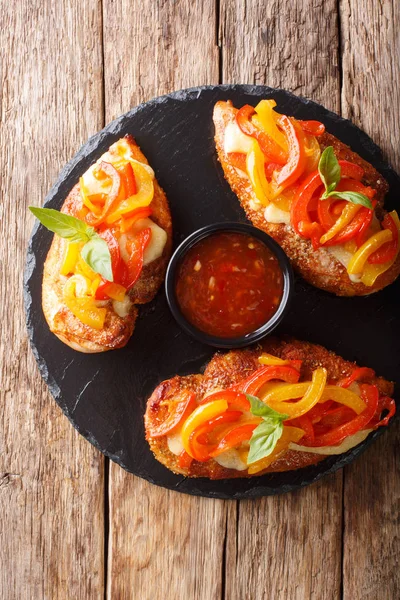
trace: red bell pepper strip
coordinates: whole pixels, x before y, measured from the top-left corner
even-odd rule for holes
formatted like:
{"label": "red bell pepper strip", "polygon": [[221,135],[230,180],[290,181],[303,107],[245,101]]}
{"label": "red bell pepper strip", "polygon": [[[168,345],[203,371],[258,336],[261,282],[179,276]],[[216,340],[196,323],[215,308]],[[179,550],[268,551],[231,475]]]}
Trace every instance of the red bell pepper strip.
{"label": "red bell pepper strip", "polygon": [[134,172],[131,163],[126,163],[123,167],[119,168],[118,171],[121,177],[125,192],[125,197],[128,198],[133,195],[137,194],[137,187]]}
{"label": "red bell pepper strip", "polygon": [[365,367],[359,367],[354,369],[352,373],[348,376],[340,380],[336,385],[344,388],[348,388],[352,383],[358,381],[362,379],[373,379],[375,376],[375,372],[373,369]]}
{"label": "red bell pepper strip", "polygon": [[314,120],[297,120],[304,132],[313,135],[317,137],[321,135],[325,132],[325,128],[324,124],[318,121]]}
{"label": "red bell pepper strip", "polygon": [[230,409],[232,408],[241,410],[244,412],[250,411],[250,402],[246,397],[244,393],[237,392],[230,390],[223,390],[211,394],[207,396],[200,400],[199,405],[208,403],[217,400],[226,400]]}
{"label": "red bell pepper strip", "polygon": [[217,444],[211,444],[207,442],[203,443],[201,438],[207,437],[209,433],[213,432],[215,428],[221,425],[237,421],[243,414],[239,411],[228,411],[207,421],[195,429],[190,436],[189,441],[190,450],[193,456],[197,461],[206,462],[210,457],[210,452],[215,449]]}
{"label": "red bell pepper strip", "polygon": [[256,139],[261,149],[268,161],[272,161],[281,165],[285,165],[287,161],[287,155],[275,141],[263,131],[250,121],[251,116],[255,113],[255,109],[249,105],[245,105],[236,113],[236,122],[243,133]]}
{"label": "red bell pepper strip", "polygon": [[368,262],[372,264],[382,264],[391,261],[396,255],[398,250],[399,238],[398,229],[395,222],[390,214],[386,214],[384,218],[382,224],[384,229],[389,229],[392,233],[392,240],[388,242],[382,246],[377,250],[368,258]]}
{"label": "red bell pepper strip", "polygon": [[178,465],[180,468],[187,469],[189,468],[194,459],[184,450],[183,450],[179,456],[178,459]]}
{"label": "red bell pepper strip", "polygon": [[306,164],[305,143],[303,130],[294,122],[285,115],[281,115],[278,120],[278,124],[285,134],[287,138],[289,153],[288,159],[285,165],[280,171],[276,171],[274,176],[277,186],[283,186],[287,187],[294,183],[302,174],[305,168]]}
{"label": "red bell pepper strip", "polygon": [[318,169],[307,176],[307,177],[299,187],[291,205],[291,222],[296,232],[301,236],[312,240],[315,249],[320,245],[319,240],[323,233],[322,226],[318,223],[311,221],[309,213],[309,204],[314,194],[323,184]]}
{"label": "red bell pepper strip", "polygon": [[316,435],[313,443],[304,440],[303,445],[307,446],[318,447],[338,445],[347,437],[365,428],[374,416],[378,407],[379,393],[378,389],[375,385],[361,384],[360,387],[362,397],[366,404],[365,410],[351,420],[330,430],[330,431]]}
{"label": "red bell pepper strip", "polygon": [[340,405],[333,408],[331,408],[315,426],[315,431],[316,435],[330,431],[333,428],[340,426],[352,420],[356,416],[353,410],[346,406]]}
{"label": "red bell pepper strip", "polygon": [[101,223],[108,214],[113,211],[122,199],[121,195],[122,189],[122,184],[121,177],[117,170],[109,163],[102,161],[99,165],[99,170],[106,174],[112,180],[112,186],[102,210],[101,214],[97,216],[92,213],[88,213],[86,220],[89,225],[95,226]]}
{"label": "red bell pepper strip", "polygon": [[161,423],[149,429],[149,436],[156,438],[161,437],[169,434],[183,421],[189,416],[197,406],[195,393],[189,390],[182,390],[182,391],[177,398],[172,398],[169,403],[169,412],[167,418]]}
{"label": "red bell pepper strip", "polygon": [[306,439],[313,443],[315,437],[314,428],[312,421],[308,413],[307,413],[295,419],[285,421],[285,425],[297,427],[303,430],[305,434],[302,439]]}
{"label": "red bell pepper strip", "polygon": [[356,164],[346,160],[339,160],[338,162],[341,168],[341,177],[350,178],[359,181],[363,178],[364,173],[364,169],[360,166]]}
{"label": "red bell pepper strip", "polygon": [[[379,397],[378,408],[373,420],[369,423],[375,430],[379,427],[388,425],[389,421],[394,415],[396,412],[396,406],[395,402],[391,397],[384,396],[380,398]],[[388,410],[388,414],[383,418],[379,420],[381,415],[384,410]]]}
{"label": "red bell pepper strip", "polygon": [[145,228],[132,239],[127,242],[128,251],[130,256],[127,267],[122,275],[121,284],[128,290],[133,287],[140,275],[143,267],[143,260],[144,252],[151,239],[151,228]]}
{"label": "red bell pepper strip", "polygon": [[234,448],[238,446],[244,442],[249,440],[252,436],[253,432],[257,425],[258,424],[244,424],[237,427],[227,432],[221,440],[216,448],[210,452],[210,457],[215,457],[219,455],[229,449]]}
{"label": "red bell pepper strip", "polygon": [[290,366],[267,365],[258,369],[251,375],[241,383],[240,387],[243,392],[250,395],[257,395],[257,393],[264,384],[272,380],[281,380],[290,383],[298,383],[300,376],[300,372],[296,369]]}
{"label": "red bell pepper strip", "polygon": [[345,227],[334,237],[323,244],[324,247],[332,246],[344,243],[354,238],[358,237],[361,231],[365,231],[365,228],[369,226],[373,216],[373,211],[363,206],[357,213],[349,224]]}

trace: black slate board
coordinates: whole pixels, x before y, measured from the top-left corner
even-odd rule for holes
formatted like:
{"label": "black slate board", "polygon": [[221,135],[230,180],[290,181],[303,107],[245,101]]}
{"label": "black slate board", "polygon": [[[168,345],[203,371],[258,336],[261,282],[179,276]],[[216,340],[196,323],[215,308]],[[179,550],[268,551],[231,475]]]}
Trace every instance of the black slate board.
{"label": "black slate board", "polygon": [[[53,235],[36,224],[29,244],[24,284],[27,325],[32,348],[42,375],[58,404],[79,432],[106,455],[127,470],[156,484],[190,494],[219,498],[246,498],[281,493],[309,484],[347,464],[362,452],[384,429],[378,430],[355,449],[339,457],[330,457],[319,464],[302,470],[245,479],[214,481],[203,479],[188,479],[171,473],[154,459],[144,439],[143,417],[146,399],[159,382],[176,374],[182,375],[200,371],[216,350],[199,344],[181,331],[169,312],[163,288],[152,303],[142,308],[133,337],[124,349],[101,354],[85,355],[70,349],[50,333],[41,310],[41,281],[44,261]],[[155,170],[158,179],[168,196],[173,216],[174,247],[195,229],[219,221],[246,221],[241,207],[225,181],[214,150],[212,112],[215,101],[231,99],[237,107],[246,103],[255,105],[261,97],[274,97],[281,112],[304,119],[317,119],[325,123],[328,131],[334,134],[376,167],[389,182],[391,189],[387,199],[388,208],[393,208],[400,193],[400,179],[383,160],[379,148],[357,127],[313,102],[297,97],[286,91],[261,86],[228,85],[188,89],[155,99],[136,108],[114,121],[88,141],[64,169],[46,199],[46,206],[59,209],[68,193],[83,172],[118,138],[128,133],[132,133]],[[398,381],[400,362],[400,319],[398,315],[400,280],[380,293],[364,298],[338,298],[313,288],[297,277],[295,295],[290,311],[277,331],[321,344],[346,358],[371,367],[388,379]]]}

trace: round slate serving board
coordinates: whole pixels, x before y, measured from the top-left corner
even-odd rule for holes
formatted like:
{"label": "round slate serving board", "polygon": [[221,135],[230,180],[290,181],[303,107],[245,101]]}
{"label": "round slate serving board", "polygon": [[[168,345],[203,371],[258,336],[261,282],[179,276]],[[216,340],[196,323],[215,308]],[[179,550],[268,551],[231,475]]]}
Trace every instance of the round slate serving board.
{"label": "round slate serving board", "polygon": [[[330,457],[315,466],[292,472],[271,474],[258,477],[218,481],[185,478],[173,474],[155,460],[145,441],[143,419],[146,400],[159,382],[176,374],[184,375],[201,371],[214,353],[215,349],[200,344],[182,332],[169,312],[163,288],[152,303],[142,307],[133,336],[125,349],[99,354],[85,355],[72,350],[50,333],[41,309],[41,283],[43,266],[53,235],[41,226],[36,225],[29,244],[24,285],[28,333],[39,368],[55,399],[77,430],[106,455],[127,470],[156,484],[190,494],[221,498],[245,498],[282,493],[310,483],[350,462],[364,450],[384,429],[378,430],[358,447],[339,457]],[[275,98],[279,111],[303,119],[317,119],[325,123],[327,129],[376,167],[388,181],[391,189],[386,201],[389,208],[393,208],[400,192],[400,179],[384,161],[377,146],[355,126],[313,102],[297,97],[286,91],[260,86],[231,85],[188,89],[155,99],[136,108],[114,121],[88,141],[64,169],[46,199],[46,206],[59,209],[82,173],[119,138],[128,133],[134,136],[153,168],[170,201],[174,230],[174,247],[197,228],[216,222],[246,220],[238,201],[225,181],[214,150],[212,112],[215,101],[231,99],[235,105],[256,104],[260,98]],[[373,368],[386,378],[396,381],[399,377],[400,353],[399,280],[381,292],[365,298],[339,298],[313,288],[297,277],[294,298],[289,312],[277,332],[321,344],[348,359]]]}

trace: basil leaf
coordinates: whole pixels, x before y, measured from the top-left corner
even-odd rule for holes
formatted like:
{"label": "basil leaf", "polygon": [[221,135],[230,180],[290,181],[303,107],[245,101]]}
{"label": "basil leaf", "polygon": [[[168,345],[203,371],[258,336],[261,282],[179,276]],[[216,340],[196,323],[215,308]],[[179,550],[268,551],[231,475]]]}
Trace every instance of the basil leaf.
{"label": "basil leaf", "polygon": [[253,432],[250,442],[250,448],[247,460],[247,464],[251,464],[270,455],[273,451],[282,434],[283,430],[282,421],[271,422],[268,420],[264,420]]}
{"label": "basil leaf", "polygon": [[250,411],[256,416],[260,416],[264,418],[268,418],[274,420],[280,421],[288,418],[288,415],[280,413],[272,409],[268,405],[261,401],[257,397],[250,395],[245,395],[249,401],[251,406]]}
{"label": "basil leaf", "polygon": [[40,222],[49,230],[63,238],[67,239],[72,242],[87,242],[91,239],[97,236],[93,228],[88,226],[86,223],[70,215],[65,214],[53,209],[34,207],[30,206],[29,209]]}
{"label": "basil leaf", "polygon": [[325,191],[321,198],[326,199],[336,187],[341,178],[341,168],[336,157],[332,146],[328,146],[322,153],[319,161],[318,168],[320,176],[325,186]]}
{"label": "basil leaf", "polygon": [[329,196],[333,196],[353,203],[362,205],[372,210],[373,208],[372,204],[369,198],[363,194],[356,192],[348,191],[338,192],[335,191],[329,194]]}
{"label": "basil leaf", "polygon": [[81,256],[91,269],[96,272],[109,281],[113,281],[113,276],[110,252],[106,241],[98,236],[96,236],[86,243],[81,252]]}

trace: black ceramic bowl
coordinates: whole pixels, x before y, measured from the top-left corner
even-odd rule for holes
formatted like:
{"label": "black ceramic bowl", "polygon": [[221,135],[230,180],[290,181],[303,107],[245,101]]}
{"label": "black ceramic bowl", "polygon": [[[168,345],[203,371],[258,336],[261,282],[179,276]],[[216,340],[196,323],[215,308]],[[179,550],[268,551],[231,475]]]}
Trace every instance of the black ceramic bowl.
{"label": "black ceramic bowl", "polygon": [[[278,244],[266,233],[250,225],[241,223],[227,222],[206,226],[194,232],[185,239],[175,251],[168,265],[165,283],[166,295],[170,310],[178,323],[184,331],[202,343],[221,348],[239,348],[257,342],[278,326],[288,309],[293,292],[294,282],[292,267],[287,256]],[[229,232],[242,233],[257,238],[276,256],[283,275],[284,282],[282,298],[277,311],[260,327],[248,334],[233,338],[218,337],[207,334],[191,324],[183,314],[179,306],[175,293],[176,273],[182,259],[189,249],[208,236],[220,232]]]}

